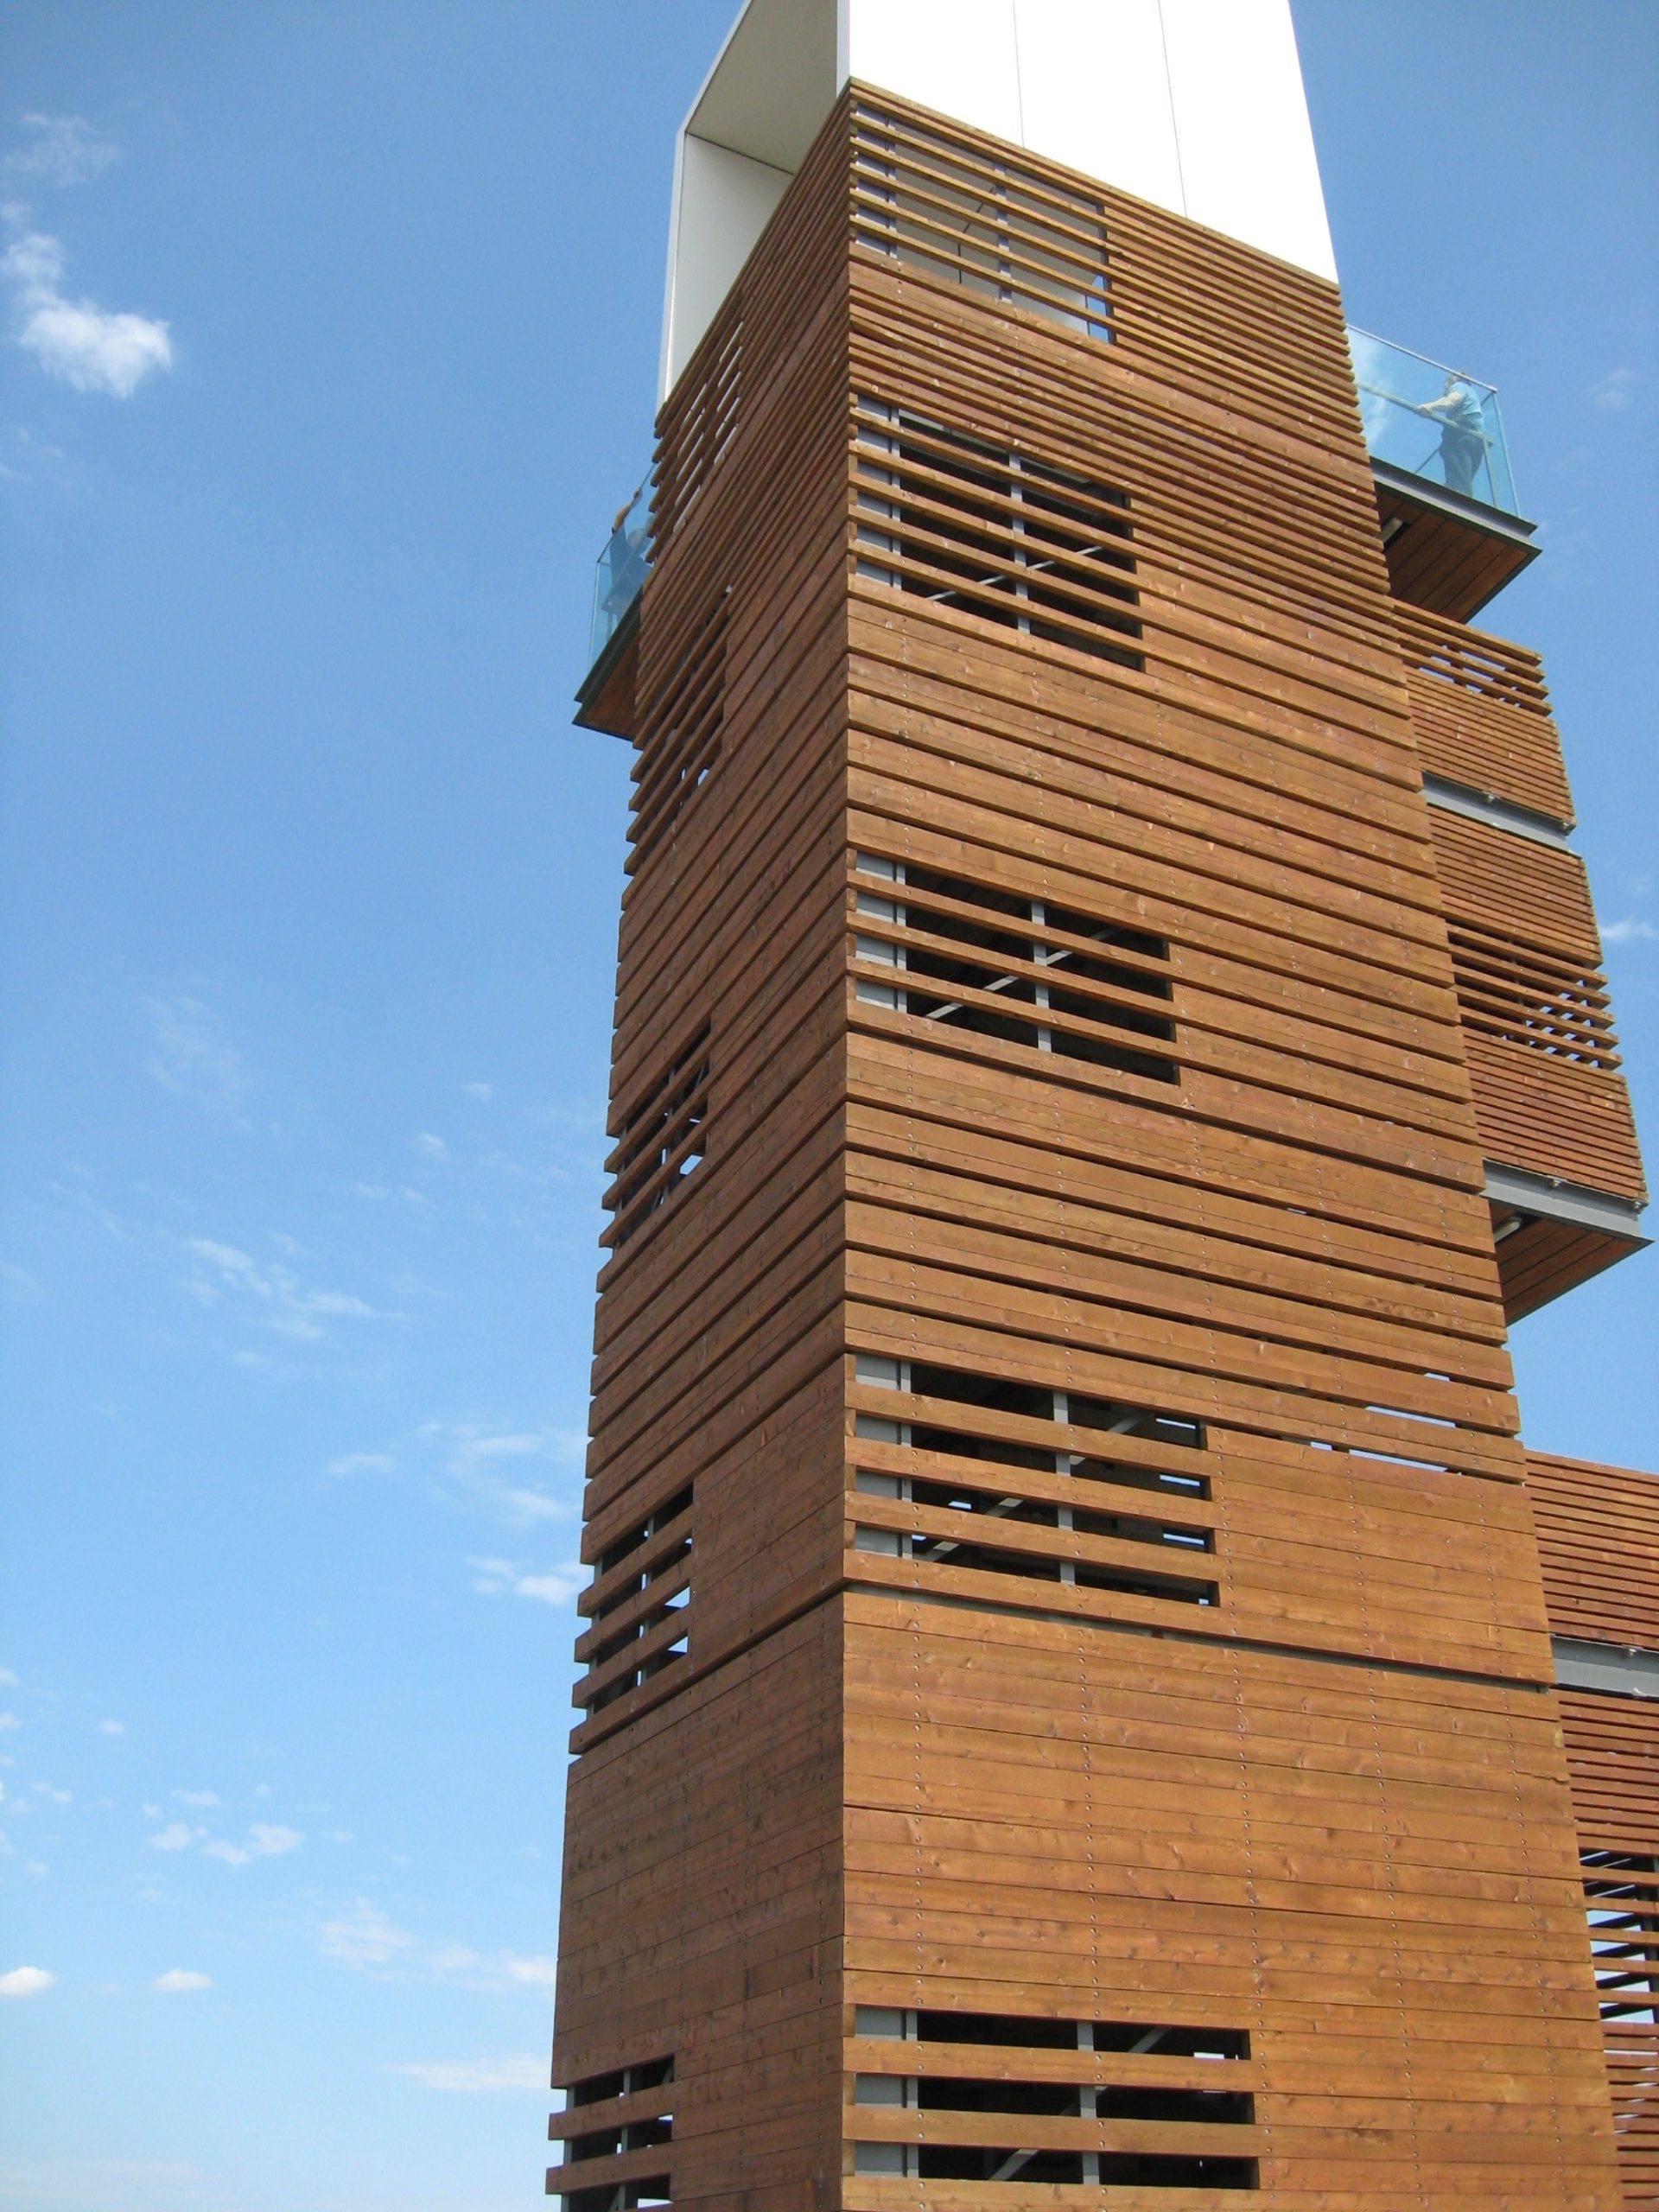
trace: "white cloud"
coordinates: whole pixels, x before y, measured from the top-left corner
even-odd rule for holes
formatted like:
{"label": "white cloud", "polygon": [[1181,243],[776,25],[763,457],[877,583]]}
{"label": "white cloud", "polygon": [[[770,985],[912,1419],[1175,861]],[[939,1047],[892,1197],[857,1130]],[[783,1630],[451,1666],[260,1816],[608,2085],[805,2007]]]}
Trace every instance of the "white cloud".
{"label": "white cloud", "polygon": [[1644,919],[1623,918],[1604,925],[1600,932],[1605,943],[1618,944],[1659,939],[1659,927]]}
{"label": "white cloud", "polygon": [[486,1082],[470,1082],[461,1086],[464,1095],[481,1103],[487,1103],[493,1100],[494,1095],[493,1085]]}
{"label": "white cloud", "polygon": [[149,374],[171,368],[173,357],[168,323],[134,313],[107,311],[86,298],[72,299],[61,289],[66,264],[61,242],[44,232],[26,230],[14,238],[0,264],[14,300],[14,342],[34,355],[46,374],[79,391],[127,398]]}
{"label": "white cloud", "polygon": [[1639,372],[1628,365],[1613,369],[1588,388],[1587,396],[1593,405],[1606,412],[1624,412],[1633,404],[1640,378]]}
{"label": "white cloud", "polygon": [[222,1112],[238,1109],[251,1085],[240,1055],[222,1035],[216,1018],[200,1001],[188,995],[168,1000],[149,998],[142,1002],[151,1037],[147,1071],[163,1089]]}
{"label": "white cloud", "polygon": [[20,1677],[16,1672],[9,1668],[0,1668],[0,1686],[16,1688],[20,1686]]}
{"label": "white cloud", "polygon": [[0,1974],[0,1999],[22,1999],[42,1993],[55,1985],[58,1978],[53,1972],[35,1967],[24,1965]]}
{"label": "white cloud", "polygon": [[328,1463],[327,1471],[334,1476],[347,1477],[359,1473],[391,1472],[395,1471],[397,1463],[391,1454],[376,1452],[358,1452],[342,1455]]}
{"label": "white cloud", "polygon": [[97,1723],[97,1730],[99,1733],[111,1736],[119,1736],[125,1732],[124,1723],[111,1719],[106,1719]]}
{"label": "white cloud", "polygon": [[68,1789],[57,1787],[43,1782],[37,1781],[31,1785],[35,1793],[51,1802],[60,1805],[67,1805],[73,1802],[73,1793]]}
{"label": "white cloud", "polygon": [[33,111],[22,118],[26,142],[6,156],[3,165],[7,173],[52,188],[63,188],[91,181],[119,158],[119,148],[101,136],[86,119],[74,115],[54,116]]}
{"label": "white cloud", "polygon": [[172,1794],[178,1802],[194,1808],[217,1808],[221,1802],[217,1793],[210,1789],[191,1790],[176,1789]]}
{"label": "white cloud", "polygon": [[302,1833],[284,1825],[271,1823],[253,1823],[248,1830],[245,1843],[239,1844],[218,1837],[202,1846],[204,1855],[233,1866],[247,1865],[252,1859],[283,1856],[298,1848],[304,1840]]}
{"label": "white cloud", "polygon": [[385,2070],[414,2079],[425,2088],[442,2092],[472,2094],[505,2091],[535,2091],[548,2094],[549,2061],[543,2056],[530,2053],[469,2060],[410,2062],[389,2065]]}
{"label": "white cloud", "polygon": [[566,1605],[591,1580],[591,1570],[575,1562],[557,1569],[537,1572],[528,1571],[517,1562],[498,1558],[479,1557],[468,1561],[474,1572],[473,1588],[480,1594],[493,1596],[506,1592],[553,1605]]}
{"label": "white cloud", "polygon": [[416,1135],[413,1141],[416,1148],[423,1157],[436,1162],[446,1161],[449,1156],[448,1147],[442,1137],[435,1134],[428,1132]]}
{"label": "white cloud", "polygon": [[0,1713],[0,1732],[18,1730],[22,1725],[16,1713],[8,1711]]}
{"label": "white cloud", "polygon": [[211,1989],[213,1986],[211,1977],[201,1972],[176,1968],[162,1973],[153,1980],[150,1986],[158,1993],[169,1995],[192,1993]]}
{"label": "white cloud", "polygon": [[46,1294],[43,1286],[29,1270],[18,1264],[9,1261],[0,1261],[0,1296],[10,1306],[22,1306],[37,1304],[44,1300]]}
{"label": "white cloud", "polygon": [[188,1848],[201,1832],[182,1822],[175,1821],[149,1838],[151,1847],[165,1852],[176,1852]]}

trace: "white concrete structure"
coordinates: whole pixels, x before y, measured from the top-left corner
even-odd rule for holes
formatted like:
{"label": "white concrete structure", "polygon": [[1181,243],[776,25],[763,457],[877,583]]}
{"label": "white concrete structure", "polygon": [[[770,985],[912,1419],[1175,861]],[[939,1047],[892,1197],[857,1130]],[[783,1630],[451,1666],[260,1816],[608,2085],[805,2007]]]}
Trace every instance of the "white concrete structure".
{"label": "white concrete structure", "polygon": [[1336,271],[1287,0],[747,0],[680,133],[676,162],[659,390],[665,395],[731,283],[849,78],[894,93],[1174,211],[1332,279]]}

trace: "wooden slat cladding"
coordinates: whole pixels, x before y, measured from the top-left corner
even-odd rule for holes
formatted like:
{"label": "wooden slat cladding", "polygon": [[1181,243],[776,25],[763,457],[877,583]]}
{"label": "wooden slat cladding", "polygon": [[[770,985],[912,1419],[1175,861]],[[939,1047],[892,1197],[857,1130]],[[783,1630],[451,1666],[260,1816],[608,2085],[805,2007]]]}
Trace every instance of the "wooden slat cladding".
{"label": "wooden slat cladding", "polygon": [[730,443],[737,425],[743,376],[743,298],[741,286],[734,288],[712,321],[663,410],[654,463],[651,531],[653,562],[659,562],[673,534],[683,524]]}
{"label": "wooden slat cladding", "polygon": [[[1585,1998],[1584,1915],[1552,1709],[1537,1692],[1360,1669],[1336,1675],[1315,1660],[1161,1640],[1084,1635],[1061,1625],[848,1598],[846,1962],[849,1995],[859,2007],[1165,2023],[1248,2036],[1261,2190],[1274,2206],[1616,2203],[1595,2012]],[[874,2212],[918,2200],[861,2175],[841,2201]],[[869,2042],[848,2048],[849,2073],[868,2072]],[[926,2116],[908,2113],[887,2135],[919,2134]],[[967,2208],[984,2200],[941,2186],[940,2201]]]}
{"label": "wooden slat cladding", "polygon": [[1628,1093],[1618,1070],[1596,928],[1582,863],[1573,855],[1438,808],[1432,810],[1433,838],[1483,1147],[1492,1161],[1643,1203],[1646,1194]]}
{"label": "wooden slat cladding", "polygon": [[594,1425],[582,1553],[595,1570],[581,1649],[587,1668],[569,1793],[555,2078],[588,2082],[673,2051],[672,2143],[625,2143],[626,2105],[608,2107],[619,2141],[555,2171],[555,2186],[576,2195],[667,2179],[675,2205],[778,2205],[833,2186],[841,2162],[839,1995],[840,1649],[821,1598],[841,1540],[842,1407],[833,1249],[845,868],[838,759],[845,690],[845,125],[805,166],[661,419],[652,571],[640,597],[638,697],[663,703],[641,751],[635,862],[624,899],[612,1089],[617,1130],[677,1060],[709,1072],[695,1099],[707,1155],[606,1262],[598,1320]]}
{"label": "wooden slat cladding", "polygon": [[1551,1629],[1558,1636],[1659,1649],[1659,1475],[1529,1451],[1526,1483],[1532,1499]]}
{"label": "wooden slat cladding", "polygon": [[[856,1356],[848,1451],[848,1617],[884,1640],[880,1673],[866,1685],[849,1629],[849,1802],[877,1774],[881,1824],[849,1831],[848,1975],[858,2003],[1158,2020],[1184,2000],[1218,2024],[1264,1990],[1252,2050],[1301,2045],[1259,2171],[1276,2204],[1373,2202],[1382,2158],[1408,2160],[1415,2202],[1610,2204],[1612,2165],[1548,1669],[1453,978],[1400,658],[1357,437],[1338,433],[1346,367],[1331,360],[1327,402],[1247,380],[1224,331],[1175,367],[1135,327],[1157,250],[1107,203],[1114,341],[1105,346],[855,249],[852,312],[849,1135],[846,1332]],[[1141,667],[982,613],[937,558],[909,588],[883,575],[880,436],[896,417],[1038,458],[1121,499]],[[1033,921],[1023,961],[1003,918],[1065,912],[1139,944],[1122,965],[1168,982],[1160,1072],[1077,1061],[1028,1038],[1052,942]],[[1444,1668],[1431,1693],[1408,1675],[1366,1676],[1359,1708],[1409,1762],[1416,1848],[1448,1850],[1446,1871],[1300,1858],[1344,1826],[1319,1750],[1355,1782],[1332,1653]],[[1285,1694],[1288,1801],[1256,1800],[1195,1870],[1212,1814],[1193,1744],[1140,1694],[1171,1655],[1208,1648],[1250,1719],[1216,1758],[1217,1784],[1273,1737],[1273,1700]],[[852,2175],[846,2205],[973,2204],[975,2183],[920,2164],[931,2138],[919,2105],[874,2139],[918,2164]],[[1226,1945],[1224,1897],[1263,1921],[1257,1817],[1282,1851],[1283,1967]],[[1262,326],[1291,378],[1318,379],[1319,340],[1285,305]],[[1031,2147],[976,2115],[932,2139],[962,2152]],[[1274,1643],[1309,1653],[1308,1705],[1265,1683]],[[1548,1876],[1523,1897],[1504,1844],[1519,1817]],[[1116,1435],[1039,1418],[1044,1399],[1112,1409]],[[1040,2138],[1057,2160],[1099,2149],[1079,2113]],[[1073,1736],[1096,1719],[1126,1750],[1096,1775]],[[979,591],[1014,598],[1018,561],[987,545]],[[1388,1827],[1389,1780],[1368,1769],[1363,1819]],[[1164,1819],[1179,1825],[1154,1872],[1138,1855]],[[1204,1496],[1141,1488],[1185,1465]],[[1349,2051],[1329,2039],[1332,2005],[1353,2008]],[[1071,1669],[1115,1679],[1096,1707]],[[1197,1726],[1214,1717],[1209,1676],[1191,1699]],[[1044,2201],[1084,2192],[1050,2168]],[[1522,1989],[1529,2025],[1497,2025]],[[911,945],[939,970],[909,982]]]}
{"label": "wooden slat cladding", "polygon": [[663,741],[655,821],[625,892],[613,1084],[619,1130],[708,1027],[704,1158],[603,1268],[583,1554],[594,1566],[570,1795],[557,2078],[592,2082],[674,2052],[672,2144],[628,2143],[626,2088],[587,2129],[593,2187],[668,2178],[676,2205],[976,2212],[984,2202],[1207,2204],[1249,2190],[1293,2212],[1356,2212],[1395,2185],[1419,2212],[1610,2212],[1617,2199],[1601,2049],[1477,1125],[1410,708],[1335,291],[1309,275],[857,86],[789,189],[662,420],[655,567],[641,596],[639,698],[667,700],[721,627],[717,766],[698,783]]}
{"label": "wooden slat cladding", "polygon": [[1567,827],[1573,817],[1559,735],[1552,716],[1539,656],[1521,646],[1397,601],[1395,608],[1418,746],[1425,770],[1465,788],[1515,804]]}
{"label": "wooden slat cladding", "polygon": [[1562,1691],[1560,1703],[1580,1848],[1587,1933],[1598,1987],[1616,2139],[1627,2212],[1649,2212],[1659,2201],[1659,1702],[1584,1691]]}
{"label": "wooden slat cladding", "polygon": [[[739,2176],[761,2202],[809,2202],[840,2166],[840,1691],[839,1639],[833,1613],[822,1608],[639,1719],[625,1734],[579,1759],[569,1777],[555,2080],[563,2085],[593,2081],[669,2050],[675,2054],[671,2145],[599,2153],[604,2165],[555,2176],[557,2186],[597,2185],[609,2176],[643,2180],[669,2169],[674,2204],[729,2204]],[[556,2115],[554,2131],[563,2135],[570,2116]]]}

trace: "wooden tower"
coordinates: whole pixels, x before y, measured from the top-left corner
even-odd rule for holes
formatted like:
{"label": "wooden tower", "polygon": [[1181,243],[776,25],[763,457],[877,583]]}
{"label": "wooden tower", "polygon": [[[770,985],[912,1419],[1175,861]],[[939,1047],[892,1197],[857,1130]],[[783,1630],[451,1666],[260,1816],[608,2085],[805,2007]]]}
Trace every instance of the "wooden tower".
{"label": "wooden tower", "polygon": [[[947,2212],[1089,2205],[1196,2212],[1248,2190],[1287,2212],[1609,2212],[1659,2202],[1655,1995],[1659,1745],[1639,1680],[1560,1693],[1505,1325],[1635,1246],[1643,1187],[1554,726],[1535,656],[1467,622],[1532,550],[1507,488],[1496,420],[1351,346],[1302,195],[1240,217],[1199,189],[1203,102],[1179,74],[1183,0],[1163,0],[1166,69],[1186,196],[1084,161],[1033,92],[1059,0],[1017,0],[1021,118],[938,94],[842,0],[832,67],[816,0],[753,0],[684,137],[647,553],[619,528],[582,720],[638,747],[618,979],[607,1256],[601,1278],[558,2002],[555,2190],[576,2212],[645,2205]],[[1659,1540],[1652,1479],[1545,1461],[1554,1627],[1573,1646],[1659,1644],[1659,1618],[1586,1600],[1575,1529],[1628,1487]],[[1626,1797],[1570,1797],[1561,1700],[1611,1709]],[[1284,0],[1236,0],[1306,134]],[[1591,1936],[1621,1914],[1618,2019],[1605,2032]],[[787,36],[819,73],[781,90],[766,41]],[[1421,461],[1386,458],[1387,409],[1408,405]],[[948,16],[937,0],[883,0],[890,25]],[[1092,35],[1128,35],[1146,8],[1097,8]]]}

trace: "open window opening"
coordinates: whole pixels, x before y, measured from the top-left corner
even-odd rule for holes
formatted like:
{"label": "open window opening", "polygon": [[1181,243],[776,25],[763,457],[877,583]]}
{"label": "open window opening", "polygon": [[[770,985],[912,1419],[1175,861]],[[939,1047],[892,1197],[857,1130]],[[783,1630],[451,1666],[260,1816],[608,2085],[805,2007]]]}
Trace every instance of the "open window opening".
{"label": "open window opening", "polygon": [[626,871],[635,874],[652,850],[673,836],[683,812],[715,772],[721,753],[726,667],[726,601],[724,594],[696,634],[681,660],[641,715],[631,806]]}
{"label": "open window opening", "polygon": [[1176,1041],[1169,944],[1164,938],[1060,905],[877,854],[858,853],[854,956],[861,967],[887,969],[895,981],[860,974],[855,988],[859,999],[938,1025],[1166,1083],[1180,1080],[1179,1061],[1166,1048]]}
{"label": "open window opening", "polygon": [[[855,2031],[861,2044],[854,2088],[854,2131],[879,2112],[893,2122],[893,2137],[903,2137],[906,2113],[950,2115],[951,2142],[935,2126],[930,2141],[856,2140],[855,2171],[915,2178],[1040,2184],[1252,2189],[1259,2186],[1259,2164],[1243,2143],[1237,2154],[1217,2151],[1209,2130],[1253,2127],[1256,2110],[1249,2076],[1227,2078],[1251,2056],[1247,2031],[1174,2024],[1027,2018],[859,2005]],[[1128,2121],[1205,2130],[1205,2139],[1150,2152],[1113,2145],[1111,2123]],[[979,2077],[941,2069],[944,2047],[955,2053],[968,2045],[998,2052],[996,2069]],[[917,2046],[913,2063],[894,2065],[895,2052],[875,2070],[875,2048],[895,2042]],[[1055,2123],[1091,2123],[1103,2139],[1087,2148],[1075,2140],[1085,2129]],[[1044,2123],[1021,2141],[1021,2121]],[[1074,2063],[1054,2063],[1056,2053],[1074,2054]]]}
{"label": "open window opening", "polygon": [[1486,1036],[1611,1073],[1621,1066],[1605,980],[1599,969],[1559,949],[1510,931],[1501,932],[1455,920],[1447,930],[1460,1016],[1465,1027]]}
{"label": "open window opening", "polygon": [[626,1243],[673,1194],[702,1161],[711,1070],[709,1051],[709,1025],[705,1022],[637,1103],[622,1116],[617,1144],[605,1164],[614,1178],[602,1201],[613,1217],[600,1242],[615,1250]]}
{"label": "open window opening", "polygon": [[668,2173],[613,2181],[571,2171],[593,2166],[605,2161],[672,2145],[674,2062],[671,2055],[583,2079],[567,2088],[565,2113],[556,2117],[550,2133],[566,2144],[566,2165],[549,2175],[549,2192],[563,2197],[569,2212],[630,2212],[632,2208],[671,2206],[672,2200]]}
{"label": "open window opening", "polygon": [[867,397],[856,412],[858,575],[1040,639],[1138,670],[1146,663],[1135,641],[1142,635],[1128,493],[1021,450],[999,444]]}
{"label": "open window opening", "polygon": [[[689,1650],[689,1609],[692,1593],[694,1546],[690,1518],[694,1488],[688,1484],[643,1517],[601,1553],[594,1581],[579,1603],[593,1624],[579,1637],[575,1651],[588,1669],[575,1691],[575,1702],[592,1713],[601,1711],[684,1657]],[[638,1663],[618,1667],[614,1662],[638,1647]],[[677,1624],[677,1632],[662,1633],[669,1624]]]}
{"label": "open window opening", "polygon": [[[1074,1393],[876,1356],[856,1357],[857,1382],[906,1394],[911,1403],[891,1416],[858,1408],[853,1448],[874,1444],[893,1447],[854,1469],[854,1495],[915,1510],[877,1516],[855,1509],[855,1546],[863,1553],[992,1575],[1211,1606],[1220,1602],[1213,1561],[1217,1540],[1211,1519],[1193,1505],[1209,1496],[1208,1477],[1171,1466],[1135,1465],[1074,1446],[1077,1430],[1196,1449],[1204,1444],[1201,1425],[1149,1408],[1122,1406]],[[957,1405],[1017,1416],[1027,1433],[1001,1437],[953,1411]],[[1113,1548],[1091,1552],[1089,1544],[998,1543],[998,1530],[1094,1539]],[[1068,1432],[1049,1443],[1027,1440],[1039,1423]]]}
{"label": "open window opening", "polygon": [[1603,2020],[1624,2026],[1650,2028],[1659,2024],[1659,1857],[1591,1849],[1581,1853],[1582,1875],[1594,1975]]}
{"label": "open window opening", "polygon": [[1113,338],[1105,207],[1098,196],[1006,156],[861,101],[854,117],[854,231],[858,242],[886,257],[983,302],[1026,310],[1102,343]]}

